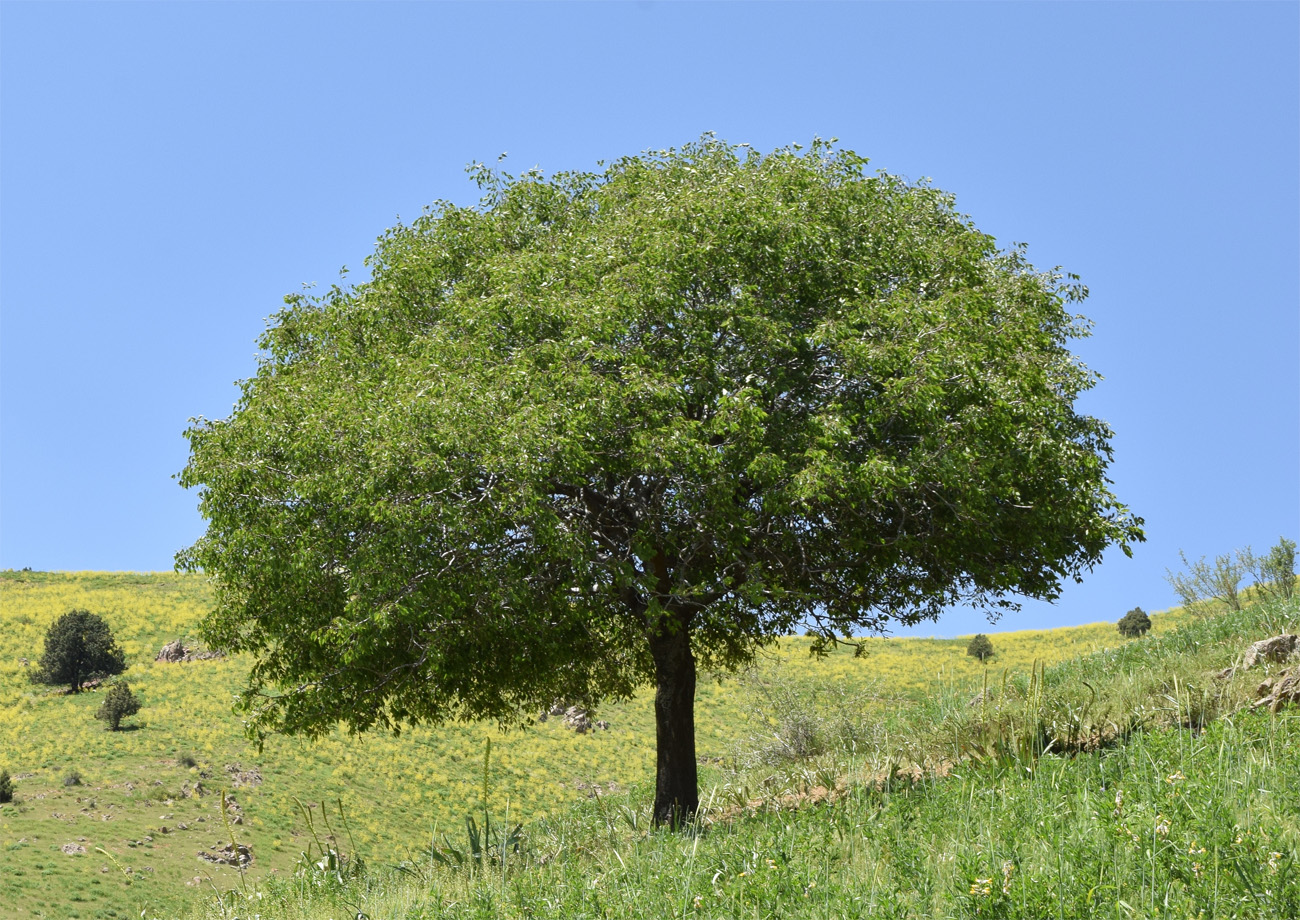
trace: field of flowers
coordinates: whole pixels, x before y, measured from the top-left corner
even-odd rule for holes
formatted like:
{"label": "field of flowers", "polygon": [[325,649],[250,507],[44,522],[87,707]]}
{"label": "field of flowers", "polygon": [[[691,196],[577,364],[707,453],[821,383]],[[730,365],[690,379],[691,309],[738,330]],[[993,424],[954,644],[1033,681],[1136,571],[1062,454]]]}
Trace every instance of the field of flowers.
{"label": "field of flowers", "polygon": [[[212,599],[202,577],[173,574],[0,572],[0,767],[15,776],[16,803],[0,807],[0,917],[137,917],[144,908],[164,917],[199,892],[242,885],[236,870],[203,861],[197,855],[232,839],[252,847],[249,884],[268,874],[290,874],[311,838],[305,808],[318,830],[332,831],[374,864],[395,863],[441,830],[461,828],[465,814],[489,804],[495,814],[526,822],[557,817],[595,786],[604,791],[649,783],[654,759],[650,694],[600,708],[611,728],[578,736],[556,719],[504,734],[490,725],[460,725],[360,737],[337,735],[316,743],[273,738],[260,753],[246,741],[231,704],[249,665],[238,658],[164,664],[153,657],[171,639],[197,645],[196,626]],[[873,687],[876,699],[902,707],[940,687],[979,686],[987,667],[965,654],[966,639],[867,639],[861,658],[844,647],[821,659],[808,656],[808,639],[793,636],[763,656],[757,673],[847,689]],[[57,616],[79,607],[105,617],[131,664],[125,676],[144,705],[128,731],[108,732],[92,716],[101,694],[64,695],[28,682],[27,673],[41,654],[45,632]],[[988,674],[1027,672],[1035,661],[1056,662],[1122,642],[1112,623],[1049,631],[991,633],[997,655],[987,665]],[[752,719],[748,682],[720,677],[701,681],[697,707],[699,756],[714,762],[728,758],[743,739],[765,728]],[[233,794],[239,823],[226,824],[220,805],[223,789]],[[489,738],[493,744],[484,803],[484,750]],[[1154,617],[1155,631],[1171,628],[1172,615]],[[82,784],[64,785],[74,771]]]}

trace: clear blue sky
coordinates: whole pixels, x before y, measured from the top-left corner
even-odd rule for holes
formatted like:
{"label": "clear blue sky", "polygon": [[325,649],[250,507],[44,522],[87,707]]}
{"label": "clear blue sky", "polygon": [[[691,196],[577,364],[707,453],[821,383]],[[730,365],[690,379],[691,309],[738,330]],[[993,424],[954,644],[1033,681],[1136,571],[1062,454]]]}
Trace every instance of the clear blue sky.
{"label": "clear blue sky", "polygon": [[[687,142],[707,131],[763,149],[833,135],[880,167],[954,192],[960,208],[1006,245],[1025,240],[1034,264],[1078,272],[1093,292],[1082,308],[1097,327],[1077,351],[1107,379],[1082,404],[1116,428],[1115,491],[1147,520],[1148,540],[1130,561],[1117,552],[1054,606],[1033,603],[999,629],[1116,619],[1134,604],[1156,610],[1174,601],[1162,574],[1184,548],[1192,557],[1299,535],[1300,509],[1300,4],[991,4],[203,4],[3,2],[0,17],[0,568],[161,570],[203,530],[195,499],[171,479],[185,465],[187,418],[227,416],[237,393],[232,382],[254,371],[254,341],[285,294],[360,266],[381,231],[436,199],[477,200],[463,166],[509,152],[508,167],[591,168],[601,159]],[[960,610],[922,633],[954,634],[988,626]]]}

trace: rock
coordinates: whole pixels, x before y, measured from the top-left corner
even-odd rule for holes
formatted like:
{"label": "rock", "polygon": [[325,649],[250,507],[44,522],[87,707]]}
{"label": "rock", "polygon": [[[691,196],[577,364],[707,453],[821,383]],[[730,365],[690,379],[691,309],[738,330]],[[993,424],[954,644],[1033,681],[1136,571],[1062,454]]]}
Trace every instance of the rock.
{"label": "rock", "polygon": [[603,720],[599,720],[595,722],[595,728],[602,730],[608,730],[610,726],[608,721]]}
{"label": "rock", "polygon": [[1254,705],[1255,708],[1267,706],[1271,712],[1277,713],[1283,706],[1291,704],[1300,704],[1300,665],[1281,672],[1276,676],[1261,683],[1257,691],[1259,698]]}
{"label": "rock", "polygon": [[241,764],[237,762],[225,765],[225,772],[231,775],[234,787],[262,785],[263,779],[258,768],[254,767],[245,770]]}
{"label": "rock", "polygon": [[565,716],[566,708],[561,701],[556,701],[547,712],[551,716]]}
{"label": "rock", "polygon": [[61,850],[64,854],[71,855],[84,855],[87,851],[86,847],[82,845],[73,843],[69,843],[62,846]]}
{"label": "rock", "polygon": [[1300,636],[1293,634],[1284,634],[1256,642],[1249,647],[1245,654],[1241,668],[1245,670],[1264,662],[1285,662],[1296,653],[1297,642]]}
{"label": "rock", "polygon": [[179,638],[163,646],[157,655],[154,661],[173,662],[185,661],[187,650]]}
{"label": "rock", "polygon": [[220,659],[225,657],[223,652],[210,650],[198,651],[194,649],[185,647],[179,638],[169,643],[162,648],[154,660],[173,663]]}
{"label": "rock", "polygon": [[1229,667],[1217,672],[1214,676],[1214,680],[1227,680],[1233,677],[1237,669],[1234,667]]}
{"label": "rock", "polygon": [[572,706],[564,711],[565,725],[581,735],[591,730],[593,724],[588,711],[578,706]]}
{"label": "rock", "polygon": [[222,845],[219,841],[214,850],[202,850],[197,853],[198,858],[207,862],[220,865],[226,865],[239,868],[245,868],[252,864],[254,858],[251,848],[244,844],[233,845],[229,843]]}

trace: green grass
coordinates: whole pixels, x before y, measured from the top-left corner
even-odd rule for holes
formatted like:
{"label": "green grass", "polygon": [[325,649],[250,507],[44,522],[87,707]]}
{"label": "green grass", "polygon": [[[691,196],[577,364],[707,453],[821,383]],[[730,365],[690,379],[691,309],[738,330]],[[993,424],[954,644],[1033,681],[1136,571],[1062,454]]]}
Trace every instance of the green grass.
{"label": "green grass", "polygon": [[[1252,711],[1247,704],[1261,671],[1216,683],[1209,674],[1237,658],[1246,640],[1296,625],[1295,603],[1188,621],[1177,630],[1008,680],[988,708],[1002,713],[1004,748],[985,745],[974,757],[955,763],[944,760],[991,730],[987,708],[969,706],[971,687],[950,686],[925,704],[896,710],[881,729],[877,717],[835,721],[835,695],[807,693],[806,675],[768,679],[769,718],[778,731],[794,717],[830,733],[820,753],[808,758],[770,758],[742,769],[711,772],[706,806],[694,834],[674,835],[647,827],[648,802],[637,794],[593,799],[529,828],[520,852],[458,869],[445,864],[453,846],[464,850],[465,832],[428,839],[434,854],[388,854],[396,869],[373,864],[370,874],[347,882],[314,873],[270,884],[255,907],[236,894],[208,908],[205,918],[255,915],[270,920],[367,916],[375,920],[454,918],[784,918],[1143,917],[1262,918],[1300,916],[1300,781],[1300,714]],[[838,783],[843,791],[822,802],[808,791]],[[1118,729],[1083,744],[1079,737],[1108,723]],[[1089,715],[1078,706],[1082,689],[1093,703]],[[935,768],[907,776],[920,760]],[[1038,748],[1014,743],[1017,730]],[[1052,755],[1072,738],[1070,753]]]}
{"label": "green grass", "polygon": [[[415,876],[379,871],[361,883],[342,886],[311,877],[275,884],[255,909],[260,917],[281,920],[367,915],[372,918],[683,918],[1212,917],[1286,917],[1300,915],[1300,872],[1294,864],[1300,797],[1293,770],[1300,759],[1300,720],[1255,713],[1222,719],[1197,736],[1165,729],[1141,733],[1120,749],[1038,762],[1037,768],[983,766],[915,783],[857,787],[841,802],[789,811],[773,810],[708,825],[695,834],[678,836],[644,829],[645,805],[623,800],[583,803],[563,819],[533,828],[525,855],[475,873],[414,866]],[[248,903],[236,896],[207,912],[211,918],[243,915]]]}
{"label": "green grass", "polygon": [[[1126,643],[1109,623],[1063,630],[990,634],[999,653],[985,670],[958,640],[869,639],[865,659],[840,649],[825,660],[809,659],[806,639],[788,639],[742,679],[702,680],[696,712],[709,824],[701,835],[683,838],[647,831],[646,818],[654,736],[648,695],[600,709],[612,730],[579,737],[552,721],[510,734],[477,724],[319,742],[274,739],[261,753],[248,746],[230,704],[248,665],[240,660],[164,664],[151,661],[159,646],[179,636],[194,644],[194,627],[211,599],[206,584],[191,575],[0,573],[0,766],[15,774],[16,803],[0,807],[0,918],[224,916],[213,894],[227,891],[225,916],[300,917],[547,916],[891,916],[1035,916],[1034,899],[1051,890],[1072,916],[1131,916],[1148,916],[1168,899],[1177,916],[1243,916],[1294,891],[1286,866],[1270,871],[1267,854],[1294,849],[1298,808],[1281,790],[1295,779],[1295,716],[1231,715],[1251,696],[1258,672],[1219,684],[1208,679],[1252,640],[1296,623],[1295,605],[1202,619],[1162,613],[1148,638]],[[1102,833],[1102,808],[1088,824],[1085,812],[1111,784],[1106,769],[1122,772],[1127,803],[1150,810],[1172,786],[1163,779],[1182,770],[1189,800],[1251,833],[1255,869],[1219,848],[1217,886],[1206,901],[1199,872],[1187,883],[1162,866],[1159,846],[1144,864]],[[36,661],[48,623],[74,606],[105,614],[128,655],[130,684],[145,704],[131,731],[111,733],[91,717],[101,695],[61,696],[28,684],[20,657]],[[465,849],[467,812],[482,818],[483,749],[491,738],[490,810],[525,825],[521,851],[486,875],[452,871],[430,857],[430,841]],[[259,771],[264,782],[235,790],[246,820],[230,829],[256,852],[245,901],[239,874],[198,861],[196,853],[228,838],[218,803],[234,762]],[[295,878],[304,851],[319,859],[324,848],[364,856],[369,871],[358,881],[319,869]],[[1006,860],[1016,860],[1018,915],[1000,889],[971,896],[972,878],[993,878]],[[1231,908],[1232,886],[1259,876],[1273,893]],[[1066,880],[1106,866],[1109,882],[1092,882],[1088,912]],[[839,788],[833,804],[783,807],[818,786]],[[814,737],[805,756],[793,757],[775,738],[797,730]],[[877,780],[902,768],[925,778],[877,789]],[[1205,747],[1217,732],[1223,752],[1210,764]],[[989,703],[971,707],[971,696],[988,682]],[[86,785],[66,788],[61,779],[76,768]],[[320,820],[323,803],[334,826],[332,839]],[[63,844],[85,845],[86,855],[65,855]],[[1030,773],[1036,746],[1050,751]],[[350,827],[338,827],[340,798]],[[209,794],[186,796],[197,781]]]}

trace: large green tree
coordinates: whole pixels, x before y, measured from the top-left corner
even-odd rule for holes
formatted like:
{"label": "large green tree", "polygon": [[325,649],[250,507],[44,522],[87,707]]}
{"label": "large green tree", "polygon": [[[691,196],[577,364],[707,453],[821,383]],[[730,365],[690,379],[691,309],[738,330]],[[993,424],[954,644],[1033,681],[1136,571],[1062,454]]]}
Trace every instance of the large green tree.
{"label": "large green tree", "polygon": [[1096,379],[1067,349],[1088,327],[1066,307],[1087,293],[1074,277],[1034,270],[1019,247],[1002,251],[936,188],[866,171],[865,159],[825,142],[763,154],[706,137],[684,148],[623,158],[599,172],[511,176],[478,166],[479,206],[438,205],[380,238],[365,283],[289,298],[261,338],[262,360],[230,418],[194,421],[183,485],[199,488],[208,530],[177,562],[215,576],[218,604],[203,626],[209,643],[257,656],[244,697],[253,731],[322,734],[340,723],[355,731],[453,719],[522,720],[556,699],[593,702],[654,685],[657,734],[655,821],[675,824],[697,808],[694,701],[697,668],[737,668],[764,645],[810,621],[823,642],[936,617],[950,604],[1012,608],[1018,595],[1049,598],[1099,561],[1106,546],[1141,540],[1140,522],[1108,489],[1109,428],[1073,406]]}
{"label": "large green tree", "polygon": [[34,682],[49,684],[68,684],[71,692],[77,693],[86,682],[121,673],[127,668],[124,651],[117,646],[107,622],[100,616],[85,610],[72,610],[57,619],[47,630],[43,652],[31,677]]}

